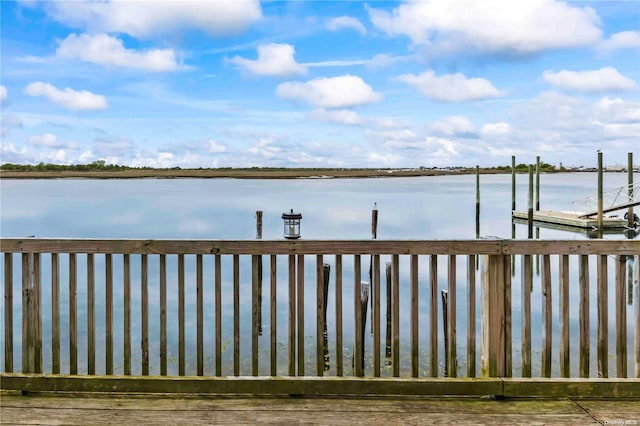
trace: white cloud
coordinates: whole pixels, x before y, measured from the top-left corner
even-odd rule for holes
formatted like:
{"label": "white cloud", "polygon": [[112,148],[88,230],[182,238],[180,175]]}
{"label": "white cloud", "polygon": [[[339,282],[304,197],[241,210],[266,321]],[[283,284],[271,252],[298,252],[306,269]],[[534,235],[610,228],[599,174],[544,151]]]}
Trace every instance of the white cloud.
{"label": "white cloud", "polygon": [[296,62],[294,58],[295,50],[293,46],[288,44],[273,44],[262,45],[258,47],[258,57],[255,61],[236,56],[230,59],[229,61],[256,75],[277,76],[283,77],[297,75],[305,75],[307,71],[306,67]]}
{"label": "white cloud", "polygon": [[262,18],[261,6],[258,0],[229,1],[218,0],[214,1],[158,1],[151,3],[143,1],[97,1],[47,2],[46,10],[55,19],[66,25],[84,29],[91,32],[106,32],[125,33],[135,37],[149,37],[161,34],[176,34],[191,29],[198,29],[217,36],[233,35],[243,31]]}
{"label": "white cloud", "polygon": [[171,49],[155,49],[140,51],[125,48],[122,40],[105,34],[83,34],[79,35],[71,34],[61,42],[56,50],[56,55],[63,58],[78,59],[99,65],[141,69],[151,71],[172,71],[178,69],[175,52]]}
{"label": "white cloud", "polygon": [[593,109],[595,119],[599,121],[607,121],[613,123],[640,123],[640,102],[632,101],[628,101],[618,98],[614,98],[604,97],[595,103]]}
{"label": "white cloud", "polygon": [[610,50],[632,48],[640,48],[640,31],[623,31],[611,35],[611,37],[605,40],[600,43],[599,48],[605,50]]}
{"label": "white cloud", "polygon": [[3,104],[7,99],[8,95],[6,87],[4,85],[0,85],[0,104]]}
{"label": "white cloud", "polygon": [[363,35],[366,34],[366,29],[362,23],[358,19],[348,16],[339,16],[341,17],[336,17],[329,20],[326,25],[326,28],[331,31],[336,31],[342,29],[353,29],[359,32]]}
{"label": "white cloud", "polygon": [[67,87],[63,91],[50,84],[41,82],[35,82],[29,84],[23,92],[30,96],[44,96],[51,101],[68,109],[73,110],[98,110],[107,108],[108,104],[104,96],[95,94],[88,91],[77,91]]}
{"label": "white cloud", "polygon": [[637,84],[631,79],[619,73],[618,70],[612,67],[604,67],[598,70],[580,71],[574,71],[562,70],[558,72],[547,70],[543,72],[543,78],[546,82],[555,87],[564,90],[587,92],[602,92],[614,90],[632,90],[637,88]]}
{"label": "white cloud", "polygon": [[480,133],[485,137],[497,137],[504,136],[510,133],[511,129],[510,123],[502,122],[495,123],[488,123],[484,124],[480,130]]}
{"label": "white cloud", "polygon": [[77,145],[74,143],[66,143],[58,141],[56,135],[49,133],[41,135],[34,135],[29,138],[29,143],[38,146],[48,148],[54,148],[58,149],[62,148],[67,149],[77,149]]}
{"label": "white cloud", "polygon": [[499,90],[495,88],[491,82],[483,78],[467,78],[463,73],[449,74],[445,74],[437,77],[432,70],[430,70],[418,75],[410,74],[400,75],[397,80],[412,85],[427,97],[435,100],[451,102],[460,102],[485,99],[503,95]]}
{"label": "white cloud", "polygon": [[449,49],[466,48],[484,52],[505,52],[530,53],[550,49],[590,45],[601,38],[600,21],[594,10],[589,7],[579,8],[565,3],[552,0],[531,0],[522,2],[503,0],[449,0],[445,2],[438,0],[426,0],[417,2],[404,2],[390,12],[381,9],[369,8],[369,15],[373,25],[390,35],[406,35],[417,45],[433,45]]}
{"label": "white cloud", "polygon": [[351,125],[360,125],[364,123],[363,117],[360,117],[358,113],[354,111],[345,109],[334,110],[316,109],[310,113],[312,118],[321,121],[325,121],[334,122]]}
{"label": "white cloud", "polygon": [[208,139],[208,146],[207,148],[208,152],[216,154],[220,153],[224,153],[228,151],[227,147],[224,143],[218,142],[212,139]]}
{"label": "white cloud", "polygon": [[431,124],[429,128],[432,132],[440,135],[451,136],[455,135],[464,137],[477,136],[477,129],[467,117],[460,115],[452,115]]}
{"label": "white cloud", "polygon": [[285,99],[296,100],[301,100],[306,102],[313,106],[323,108],[345,108],[372,103],[379,101],[382,96],[376,92],[358,76],[347,75],[330,78],[320,78],[308,81],[304,83],[296,82],[288,82],[280,84],[276,90],[277,95]]}

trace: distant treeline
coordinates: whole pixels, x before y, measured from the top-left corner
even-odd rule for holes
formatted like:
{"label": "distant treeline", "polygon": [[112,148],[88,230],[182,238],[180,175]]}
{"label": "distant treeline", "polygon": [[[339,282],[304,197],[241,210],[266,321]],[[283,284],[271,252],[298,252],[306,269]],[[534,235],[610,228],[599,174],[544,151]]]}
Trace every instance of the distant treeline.
{"label": "distant treeline", "polygon": [[[0,170],[33,172],[44,171],[75,171],[80,172],[103,171],[150,170],[155,170],[155,168],[149,167],[133,167],[114,164],[108,164],[103,160],[99,160],[88,164],[61,164],[41,163],[34,165],[30,165],[6,163],[0,165]],[[156,169],[159,170],[216,170],[220,171],[239,170],[249,170],[282,171],[291,170],[291,168],[281,167],[258,167],[236,168],[229,167],[211,168],[191,168],[183,169],[179,167]],[[295,168],[295,170],[306,171],[323,170],[398,170],[395,168]],[[550,172],[561,171],[565,168],[559,170],[554,166],[548,163],[540,162],[540,171],[545,172]],[[481,168],[482,171],[494,171],[503,172],[511,170],[511,165],[506,166],[488,167]],[[522,163],[516,166],[516,172],[527,172],[529,165]],[[457,171],[466,170],[473,170],[476,168],[466,167],[454,167]],[[440,170],[435,167],[429,168],[421,167],[420,170]]]}

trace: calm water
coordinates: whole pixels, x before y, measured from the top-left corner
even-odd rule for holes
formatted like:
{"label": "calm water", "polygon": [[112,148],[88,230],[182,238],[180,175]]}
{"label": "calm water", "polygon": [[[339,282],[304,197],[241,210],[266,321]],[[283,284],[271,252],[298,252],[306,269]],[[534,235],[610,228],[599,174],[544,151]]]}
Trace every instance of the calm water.
{"label": "calm water", "polygon": [[[291,208],[302,213],[302,236],[307,239],[370,239],[370,212],[376,202],[379,210],[378,239],[475,239],[475,175],[410,178],[259,180],[211,179],[81,180],[0,180],[0,232],[3,237],[140,238],[255,239],[255,210],[264,210],[263,238],[282,239],[282,212]],[[488,175],[481,177],[481,237],[511,238],[511,175]],[[541,175],[541,210],[573,210],[572,200],[596,194],[596,174],[590,173]],[[158,260],[152,255],[149,263],[150,335],[152,373],[158,373]],[[315,365],[315,313],[315,258],[308,256],[306,267],[307,298],[305,305],[308,364]],[[223,266],[223,333],[225,374],[231,374],[232,311],[231,266],[227,262]],[[176,260],[171,256],[168,260],[170,373],[176,373],[177,339]],[[428,368],[428,266],[425,258],[420,265],[420,354],[421,372]],[[82,254],[78,260],[79,369],[86,372],[86,271]],[[458,351],[461,369],[465,369],[466,315],[466,266],[461,258],[458,265]],[[114,256],[114,338],[116,373],[121,362],[122,290],[117,284],[123,270],[120,256]],[[212,374],[213,356],[213,284],[205,281],[205,374]],[[139,295],[136,290],[139,279],[139,259],[132,257],[132,344],[134,367],[139,356]],[[42,256],[45,371],[50,362],[50,305],[48,256]],[[195,342],[195,258],[187,255],[187,340]],[[278,342],[286,344],[286,259],[278,259]],[[251,371],[246,362],[250,356],[250,291],[241,291],[243,375]],[[539,368],[541,310],[539,277],[535,276],[532,297],[534,369]],[[61,317],[63,373],[68,355],[66,340],[68,330],[66,256],[61,258]],[[350,368],[353,308],[353,290],[345,284],[344,295],[345,343],[345,368]],[[513,287],[515,370],[519,364],[520,270],[516,263]],[[103,353],[104,307],[98,302],[104,298],[104,277],[98,273],[96,280],[97,354]],[[577,266],[572,258],[571,321],[572,356],[577,355]],[[409,349],[409,301],[401,300],[401,344],[403,352]],[[543,228],[538,231],[541,239],[586,239],[585,234]],[[518,175],[517,209],[526,210],[528,184],[526,175]],[[332,367],[335,354],[333,342],[334,295],[331,286],[328,310]],[[554,345],[557,341],[557,260],[552,258],[554,295]],[[605,174],[605,189],[626,185],[627,174]],[[261,337],[261,373],[268,373],[268,332]],[[401,259],[401,293],[408,296],[408,259]],[[242,259],[241,286],[250,288],[249,259]],[[14,316],[20,319],[20,285],[16,274],[14,294]],[[441,258],[439,269],[439,288],[446,289],[446,258]],[[194,343],[188,346],[188,372],[196,372]],[[614,322],[613,278],[609,279],[611,330],[615,330]],[[345,283],[352,283],[353,261],[345,257]],[[268,331],[268,286],[265,281],[264,329]],[[286,366],[286,348],[279,352],[279,370],[284,373]],[[212,277],[213,260],[205,259],[205,277]],[[368,280],[368,258],[363,256],[363,280]],[[517,237],[526,237],[526,225],[517,225]],[[14,343],[19,346],[21,329],[17,325],[14,330]],[[104,256],[96,256],[96,271],[102,271]],[[592,281],[591,306],[595,307],[595,285]],[[595,309],[593,309],[592,339],[595,344]],[[633,338],[633,322],[629,320],[630,345]],[[367,355],[371,353],[371,338],[367,335]],[[628,316],[632,319],[633,305],[628,305]],[[103,365],[99,355],[97,362],[99,373]],[[594,366],[596,353],[593,346],[591,359]],[[620,233],[605,238],[625,238]],[[20,352],[13,357],[19,367]],[[572,362],[572,375],[577,369],[577,362]],[[332,255],[324,259],[332,265]],[[403,374],[409,365],[403,361]]]}

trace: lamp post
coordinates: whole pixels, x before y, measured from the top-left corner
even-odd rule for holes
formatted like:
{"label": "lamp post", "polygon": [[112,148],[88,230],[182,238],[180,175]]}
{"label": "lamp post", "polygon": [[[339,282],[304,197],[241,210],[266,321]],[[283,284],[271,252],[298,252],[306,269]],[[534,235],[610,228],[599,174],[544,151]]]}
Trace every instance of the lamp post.
{"label": "lamp post", "polygon": [[303,216],[299,213],[294,213],[292,208],[289,213],[283,213],[282,217],[284,224],[284,238],[289,239],[298,239],[301,237],[300,232],[300,222]]}

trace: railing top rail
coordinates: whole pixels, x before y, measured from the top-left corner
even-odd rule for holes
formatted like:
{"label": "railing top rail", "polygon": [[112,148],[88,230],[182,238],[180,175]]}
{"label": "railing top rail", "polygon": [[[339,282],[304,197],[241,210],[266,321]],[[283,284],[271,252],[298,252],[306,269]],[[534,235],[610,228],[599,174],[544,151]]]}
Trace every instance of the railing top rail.
{"label": "railing top rail", "polygon": [[325,255],[376,254],[456,255],[475,254],[481,255],[540,254],[589,254],[640,255],[640,240],[518,240],[496,239],[466,240],[298,240],[294,241],[280,240],[203,240],[97,239],[35,238],[0,238],[0,252],[55,253],[107,253],[130,254],[254,254],[258,255],[281,254],[321,254]]}

